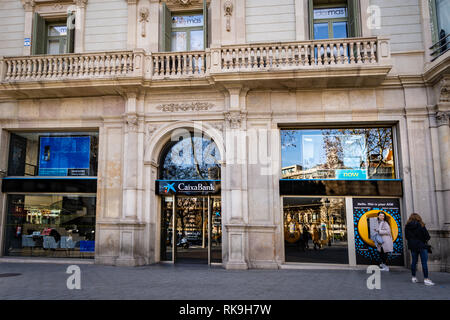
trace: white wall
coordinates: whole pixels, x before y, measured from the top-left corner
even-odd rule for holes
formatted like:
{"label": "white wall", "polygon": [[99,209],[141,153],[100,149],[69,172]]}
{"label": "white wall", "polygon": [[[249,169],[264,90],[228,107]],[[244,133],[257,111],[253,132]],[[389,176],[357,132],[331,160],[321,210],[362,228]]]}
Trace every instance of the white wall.
{"label": "white wall", "polygon": [[24,9],[20,1],[21,0],[0,0],[0,56],[13,56],[22,55],[24,39],[25,14]]}
{"label": "white wall", "polygon": [[121,0],[89,0],[86,9],[85,34],[85,51],[125,50],[127,47],[127,28],[128,20],[127,1]]}
{"label": "white wall", "polygon": [[376,5],[380,7],[381,11],[381,28],[371,30],[372,35],[385,35],[391,37],[391,48],[392,52],[419,50],[423,50],[423,42],[421,20],[421,16],[419,0],[370,0],[370,5]]}
{"label": "white wall", "polygon": [[294,0],[246,0],[246,42],[283,41],[292,41],[296,39],[296,33],[295,10]]}

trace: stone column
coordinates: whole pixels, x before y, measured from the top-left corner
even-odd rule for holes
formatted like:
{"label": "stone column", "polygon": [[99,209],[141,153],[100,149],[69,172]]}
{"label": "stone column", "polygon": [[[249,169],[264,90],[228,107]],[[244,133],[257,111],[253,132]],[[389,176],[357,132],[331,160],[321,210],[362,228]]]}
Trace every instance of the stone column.
{"label": "stone column", "polygon": [[76,14],[77,14],[75,18],[75,37],[74,52],[77,53],[83,53],[84,51],[85,28],[86,5],[87,5],[88,0],[76,0],[77,9]]}
{"label": "stone column", "polygon": [[138,15],[137,8],[139,0],[126,0],[128,4],[128,17],[127,48],[128,50],[132,50],[136,48],[137,40],[136,34],[138,25]]}
{"label": "stone column", "polygon": [[123,201],[122,212],[119,229],[120,231],[120,247],[119,256],[115,263],[118,265],[131,266],[144,264],[143,244],[141,241],[144,229],[144,223],[141,222],[142,198],[142,188],[144,127],[144,123],[142,115],[143,111],[143,95],[139,95],[138,91],[130,90],[126,94],[126,110],[124,116],[125,127],[123,141],[124,154],[123,155]]}
{"label": "stone column", "polygon": [[[23,0],[23,4],[25,11],[25,18],[24,35],[24,39],[27,38],[31,39],[31,41],[35,41],[35,39],[32,39],[33,17],[34,12],[35,2],[34,0]],[[32,54],[31,53],[31,46],[23,46],[23,55],[27,56]],[[33,45],[33,43],[30,44]]]}
{"label": "stone column", "polygon": [[438,133],[438,137],[440,166],[442,180],[441,190],[437,190],[438,193],[441,193],[441,197],[443,200],[442,206],[443,204],[442,212],[445,214],[443,223],[446,223],[447,228],[450,229],[450,127],[449,123],[450,111],[444,112],[439,110],[436,114],[436,124]]}
{"label": "stone column", "polygon": [[225,256],[224,266],[228,269],[248,269],[248,237],[247,233],[248,217],[248,197],[247,174],[247,154],[246,131],[246,118],[245,97],[248,90],[239,85],[227,87],[229,95],[227,112],[225,112],[226,127],[225,134],[226,164],[225,177],[223,177],[223,191],[224,197],[223,201],[225,222],[226,239],[227,241],[224,248],[227,252]]}

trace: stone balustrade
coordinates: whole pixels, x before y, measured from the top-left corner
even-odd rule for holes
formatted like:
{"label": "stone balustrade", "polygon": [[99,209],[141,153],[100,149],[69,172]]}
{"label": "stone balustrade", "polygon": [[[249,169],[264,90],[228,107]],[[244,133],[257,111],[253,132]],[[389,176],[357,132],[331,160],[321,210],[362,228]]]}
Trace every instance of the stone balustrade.
{"label": "stone balustrade", "polygon": [[[241,46],[239,45],[228,46],[220,48],[218,54],[213,52],[213,66],[217,71],[226,72],[246,71],[295,69],[308,68],[318,68],[330,66],[347,65],[370,65],[379,63],[381,50],[380,40],[376,36],[371,38],[352,38],[329,40],[323,40],[283,43],[276,43],[254,44]],[[386,58],[390,53],[386,52]]]}
{"label": "stone balustrade", "polygon": [[234,72],[252,72],[265,71],[263,75],[267,76],[267,71],[300,70],[304,69],[309,71],[326,67],[351,68],[351,66],[364,67],[389,65],[390,51],[389,40],[377,37],[368,38],[350,38],[344,39],[237,45],[231,45],[208,49],[204,51],[180,52],[147,53],[142,50],[95,53],[85,53],[12,57],[0,57],[0,83],[44,81],[51,80],[102,79],[109,79],[129,77],[140,78],[147,80],[175,80],[179,79],[215,77],[221,74],[230,76]]}
{"label": "stone balustrade", "polygon": [[167,78],[172,78],[204,76],[209,72],[208,60],[209,56],[205,51],[193,51],[191,52],[179,52],[157,53],[152,53],[152,77],[156,79]]}
{"label": "stone balustrade", "polygon": [[33,56],[13,57],[4,59],[4,81],[34,81],[51,80],[97,78],[127,76],[133,74],[135,63],[135,58],[132,51],[125,51],[123,52],[93,53],[77,54],[45,55]]}

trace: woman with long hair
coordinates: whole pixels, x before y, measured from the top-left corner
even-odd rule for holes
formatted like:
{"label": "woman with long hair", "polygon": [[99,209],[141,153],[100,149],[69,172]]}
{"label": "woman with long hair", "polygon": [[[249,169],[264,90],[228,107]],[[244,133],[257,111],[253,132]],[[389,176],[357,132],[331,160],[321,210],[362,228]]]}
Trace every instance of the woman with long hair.
{"label": "woman with long hair", "polygon": [[390,225],[386,220],[385,212],[380,211],[378,214],[378,225],[375,231],[381,236],[382,243],[378,242],[377,244],[377,248],[380,254],[381,262],[380,267],[382,271],[389,271],[389,267],[387,266],[388,254],[393,252],[393,242]]}
{"label": "woman with long hair", "polygon": [[420,215],[416,213],[412,213],[409,218],[406,224],[405,229],[405,237],[408,242],[408,247],[411,252],[412,260],[411,266],[412,278],[412,283],[417,283],[416,273],[418,260],[419,256],[420,256],[424,278],[424,285],[435,285],[428,277],[428,265],[427,267],[428,256],[427,241],[430,240],[430,236]]}

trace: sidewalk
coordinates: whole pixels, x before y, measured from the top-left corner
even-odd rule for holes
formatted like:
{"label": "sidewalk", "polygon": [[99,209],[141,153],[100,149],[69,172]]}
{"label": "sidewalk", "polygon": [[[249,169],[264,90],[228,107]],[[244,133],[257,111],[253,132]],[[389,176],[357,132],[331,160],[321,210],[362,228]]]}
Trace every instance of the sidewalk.
{"label": "sidewalk", "polygon": [[[437,285],[429,288],[422,283],[415,284],[411,283],[409,269],[394,269],[390,272],[381,272],[381,290],[369,290],[365,284],[369,275],[363,270],[295,270],[291,269],[232,271],[217,267],[209,267],[201,265],[156,265],[140,267],[120,267],[80,264],[81,274],[81,290],[68,290],[66,284],[69,276],[66,272],[68,265],[41,263],[4,263],[0,264],[0,299],[57,299],[136,299],[227,300],[247,299],[252,300],[357,299],[417,299],[421,300],[450,299],[450,273],[431,273],[430,276]],[[7,273],[20,273],[16,276],[8,276]],[[419,280],[422,281],[422,276],[419,272]]]}

